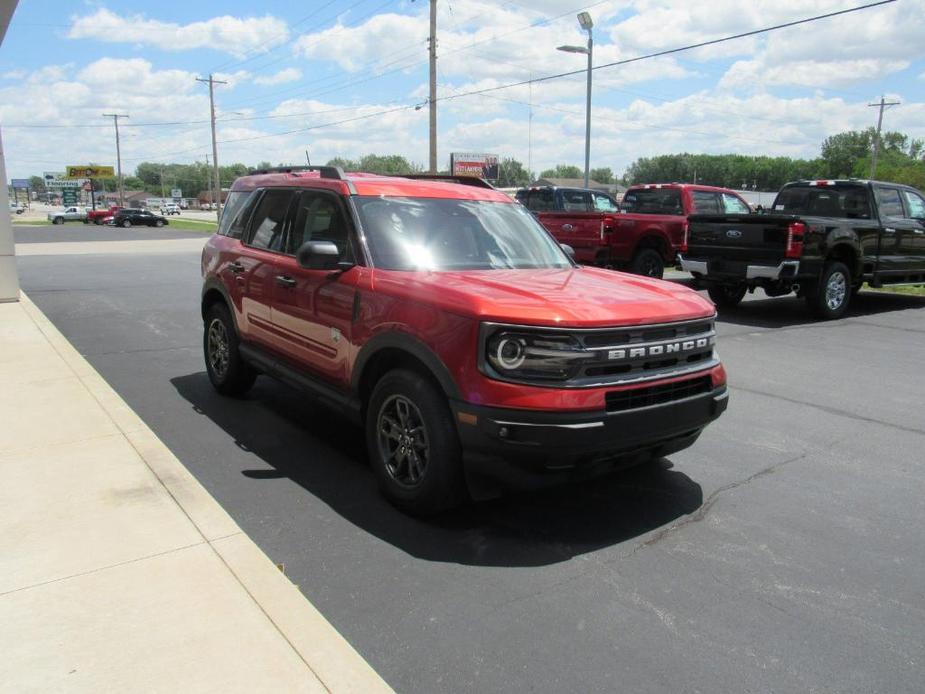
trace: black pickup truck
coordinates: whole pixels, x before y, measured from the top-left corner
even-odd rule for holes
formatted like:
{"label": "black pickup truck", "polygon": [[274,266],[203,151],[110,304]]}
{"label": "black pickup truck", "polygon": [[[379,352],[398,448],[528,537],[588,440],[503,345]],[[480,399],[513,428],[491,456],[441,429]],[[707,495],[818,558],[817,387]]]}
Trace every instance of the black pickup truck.
{"label": "black pickup truck", "polygon": [[846,312],[850,299],[866,280],[873,287],[903,284],[925,284],[925,199],[918,190],[899,184],[851,179],[845,180],[797,181],[783,186],[771,209],[761,214],[692,215],[679,258],[681,269],[692,273],[698,286],[706,287],[715,304],[721,308],[736,306],[747,293],[761,286],[768,296],[780,296],[793,292],[804,297],[813,313],[821,319],[836,319]]}

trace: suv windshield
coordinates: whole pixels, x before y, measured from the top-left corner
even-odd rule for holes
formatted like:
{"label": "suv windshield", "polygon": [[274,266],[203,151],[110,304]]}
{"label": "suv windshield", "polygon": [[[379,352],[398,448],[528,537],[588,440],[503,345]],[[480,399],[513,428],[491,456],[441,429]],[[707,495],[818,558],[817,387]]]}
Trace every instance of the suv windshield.
{"label": "suv windshield", "polygon": [[839,184],[823,186],[814,186],[799,184],[784,188],[777,197],[773,207],[774,211],[789,214],[841,218],[870,218],[870,208],[868,192],[865,186],[854,184]]}
{"label": "suv windshield", "polygon": [[627,212],[642,214],[682,215],[683,211],[680,190],[675,188],[655,189],[643,189],[630,189],[625,195],[622,202],[623,209]]}
{"label": "suv windshield", "polygon": [[356,197],[356,206],[374,265],[382,269],[399,270],[518,269],[567,268],[573,266],[563,251],[529,212],[519,205],[510,203],[453,199],[395,197]]}

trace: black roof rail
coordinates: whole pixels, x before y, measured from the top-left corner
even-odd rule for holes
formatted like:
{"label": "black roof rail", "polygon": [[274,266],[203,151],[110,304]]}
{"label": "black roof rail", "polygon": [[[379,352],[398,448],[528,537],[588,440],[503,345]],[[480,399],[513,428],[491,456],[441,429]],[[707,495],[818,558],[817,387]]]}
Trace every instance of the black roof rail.
{"label": "black roof rail", "polygon": [[255,175],[277,173],[296,173],[304,171],[319,171],[321,178],[340,180],[346,180],[346,175],[341,167],[333,166],[327,166],[295,165],[291,166],[272,167],[261,169],[252,169],[248,171],[248,175]]}
{"label": "black roof rail", "polygon": [[485,188],[494,190],[495,188],[487,181],[479,177],[462,175],[446,174],[412,173],[406,174],[390,174],[393,176],[419,180],[428,180],[450,182],[477,187]]}

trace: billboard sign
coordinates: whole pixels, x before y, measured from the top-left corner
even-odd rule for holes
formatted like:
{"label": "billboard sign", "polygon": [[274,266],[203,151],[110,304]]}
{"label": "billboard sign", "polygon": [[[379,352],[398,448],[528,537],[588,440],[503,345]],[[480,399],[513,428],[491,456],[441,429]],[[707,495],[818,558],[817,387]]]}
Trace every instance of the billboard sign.
{"label": "billboard sign", "polygon": [[80,180],[63,180],[64,172],[43,172],[43,178],[46,189],[78,188],[81,184]]}
{"label": "billboard sign", "polygon": [[83,165],[66,166],[66,172],[65,179],[98,178],[110,178],[115,177],[114,168],[111,166]]}
{"label": "billboard sign", "polygon": [[73,188],[71,188],[62,190],[62,201],[65,206],[69,206],[78,204],[79,194],[78,190]]}
{"label": "billboard sign", "polygon": [[500,172],[499,156],[495,154],[475,153],[451,153],[450,160],[452,174],[458,176],[474,176],[483,178],[490,181],[498,181]]}
{"label": "billboard sign", "polygon": [[182,198],[182,190],[178,188],[173,188],[175,189],[171,189],[171,197],[175,199],[178,199]]}
{"label": "billboard sign", "polygon": [[19,179],[15,178],[11,180],[12,188],[17,189],[29,189],[31,186],[29,179]]}

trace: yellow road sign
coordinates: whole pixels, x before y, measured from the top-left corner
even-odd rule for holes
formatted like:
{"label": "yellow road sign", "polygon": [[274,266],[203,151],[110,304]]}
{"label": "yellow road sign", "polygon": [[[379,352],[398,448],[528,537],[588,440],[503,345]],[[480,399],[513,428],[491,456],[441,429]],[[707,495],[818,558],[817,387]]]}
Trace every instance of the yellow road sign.
{"label": "yellow road sign", "polygon": [[114,168],[111,166],[83,165],[66,166],[65,179],[102,178],[110,178],[115,176]]}

